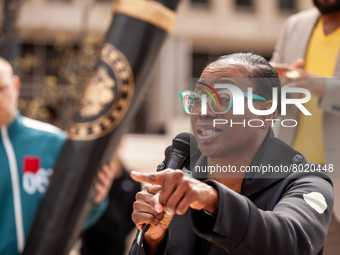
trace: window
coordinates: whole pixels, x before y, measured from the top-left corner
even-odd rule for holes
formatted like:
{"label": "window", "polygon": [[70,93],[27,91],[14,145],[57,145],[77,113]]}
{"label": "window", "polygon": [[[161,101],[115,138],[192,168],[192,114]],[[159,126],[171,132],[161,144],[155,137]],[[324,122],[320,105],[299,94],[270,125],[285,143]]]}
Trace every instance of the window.
{"label": "window", "polygon": [[289,12],[296,12],[297,10],[297,5],[296,0],[279,0],[279,8],[280,12],[284,12],[282,13]]}
{"label": "window", "polygon": [[59,76],[59,70],[61,66],[61,52],[57,51],[54,46],[50,45],[46,45],[45,48],[45,75],[48,75]]}
{"label": "window", "polygon": [[190,0],[192,8],[193,7],[210,7],[210,0]]}
{"label": "window", "polygon": [[64,51],[59,50],[53,45],[29,44],[22,44],[21,47],[20,70],[20,75],[22,82],[27,89],[27,91],[31,90],[38,86],[45,86],[46,81],[46,77],[52,77],[59,84],[67,84],[67,80],[61,73],[61,69],[65,66],[66,60],[70,59],[74,57],[71,53],[76,53],[79,47],[75,46],[70,46],[66,50],[66,45]]}
{"label": "window", "polygon": [[209,62],[209,58],[208,54],[204,53],[193,53],[192,60],[192,78],[199,78],[203,70]]}
{"label": "window", "polygon": [[252,11],[250,12],[254,11],[255,7],[254,4],[254,0],[235,0],[235,4],[236,10],[241,11]]}
{"label": "window", "polygon": [[193,52],[192,57],[192,78],[199,78],[202,72],[207,65],[211,62],[217,59],[221,54],[215,54],[201,53]]}
{"label": "window", "polygon": [[21,55],[20,66],[20,77],[22,82],[32,82],[33,71],[34,67],[37,62],[37,60],[34,56],[34,46],[31,44],[23,44],[21,49],[22,57]]}

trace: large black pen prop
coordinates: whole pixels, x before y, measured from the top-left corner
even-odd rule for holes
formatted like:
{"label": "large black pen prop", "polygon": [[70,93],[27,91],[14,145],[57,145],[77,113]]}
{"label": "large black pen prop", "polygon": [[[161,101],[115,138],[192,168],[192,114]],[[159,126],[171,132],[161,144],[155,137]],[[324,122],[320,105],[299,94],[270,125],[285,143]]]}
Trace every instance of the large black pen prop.
{"label": "large black pen prop", "polygon": [[56,166],[50,185],[41,203],[30,231],[23,255],[61,255],[68,254],[76,238],[80,233],[93,206],[92,202],[95,195],[93,187],[95,178],[102,165],[110,160],[116,148],[123,133],[127,131],[129,124],[139,107],[147,88],[146,82],[152,67],[168,33],[174,28],[176,17],[175,13],[179,0],[121,0],[114,3],[114,18],[107,34],[106,42],[103,47],[100,58],[93,75],[86,88],[82,99],[80,108],[70,126],[68,137]]}

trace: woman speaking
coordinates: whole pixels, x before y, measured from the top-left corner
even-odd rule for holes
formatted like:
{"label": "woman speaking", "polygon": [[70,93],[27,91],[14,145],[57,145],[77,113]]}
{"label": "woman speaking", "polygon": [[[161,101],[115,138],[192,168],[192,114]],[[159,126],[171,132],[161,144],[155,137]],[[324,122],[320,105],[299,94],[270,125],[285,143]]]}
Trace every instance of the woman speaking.
{"label": "woman speaking", "polygon": [[[180,170],[167,169],[161,172],[142,174],[134,171],[131,175],[134,180],[148,183],[141,192],[137,193],[132,219],[141,232],[144,224],[151,224],[142,241],[138,232],[129,254],[136,254],[141,247],[140,254],[213,254],[305,255],[321,254],[332,212],[334,197],[332,183],[327,174],[316,164],[307,162],[305,157],[274,136],[271,128],[276,111],[263,115],[255,115],[249,108],[247,103],[250,99],[254,108],[263,112],[272,108],[274,102],[280,103],[280,100],[273,100],[273,90],[280,90],[280,81],[275,70],[264,58],[249,53],[245,54],[240,53],[221,57],[206,67],[192,92],[186,91],[180,94],[184,110],[191,115],[192,131],[197,140],[201,155],[193,169],[193,177],[188,176]],[[234,114],[236,98],[230,89],[218,88],[217,84],[230,84],[241,90],[244,98],[244,114]],[[216,124],[216,120],[224,120],[223,124]],[[250,121],[256,119],[258,124]]]}

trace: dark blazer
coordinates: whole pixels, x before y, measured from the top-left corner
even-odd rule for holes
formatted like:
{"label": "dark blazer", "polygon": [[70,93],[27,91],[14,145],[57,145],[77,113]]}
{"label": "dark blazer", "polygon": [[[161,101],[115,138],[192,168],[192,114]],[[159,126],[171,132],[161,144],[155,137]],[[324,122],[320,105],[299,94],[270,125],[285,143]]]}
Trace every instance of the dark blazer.
{"label": "dark blazer", "polygon": [[[334,196],[332,183],[328,175],[323,172],[316,171],[312,173],[305,170],[304,172],[252,173],[247,173],[242,184],[241,194],[236,193],[217,181],[211,180],[203,180],[208,184],[213,186],[219,193],[219,208],[215,217],[207,214],[203,211],[189,209],[184,216],[175,215],[158,250],[158,254],[179,254],[184,255],[227,254],[244,255],[248,254],[269,255],[308,255],[322,254],[322,247],[325,240],[332,212]],[[280,140],[274,137],[270,129],[267,136],[253,160],[251,166],[289,166],[293,164],[302,165],[306,168],[314,169],[317,165],[307,164],[305,157]],[[138,246],[136,241],[141,233],[137,234],[130,251],[131,255],[136,254]],[[196,164],[206,165],[206,159],[203,155]],[[143,247],[141,254],[147,254]]]}

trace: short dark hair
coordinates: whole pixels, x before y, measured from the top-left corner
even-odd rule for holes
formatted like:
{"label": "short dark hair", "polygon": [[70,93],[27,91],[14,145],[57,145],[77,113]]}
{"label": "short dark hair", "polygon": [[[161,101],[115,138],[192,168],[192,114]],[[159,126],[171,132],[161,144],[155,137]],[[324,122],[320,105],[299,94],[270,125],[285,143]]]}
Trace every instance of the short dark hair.
{"label": "short dark hair", "polygon": [[261,56],[251,53],[235,53],[228,55],[223,55],[218,58],[210,64],[221,61],[226,61],[228,64],[242,67],[244,70],[245,78],[253,78],[255,85],[256,94],[263,97],[268,100],[272,100],[272,88],[278,88],[278,102],[277,109],[279,114],[281,110],[281,83],[278,74],[275,69],[271,66],[267,60]]}

